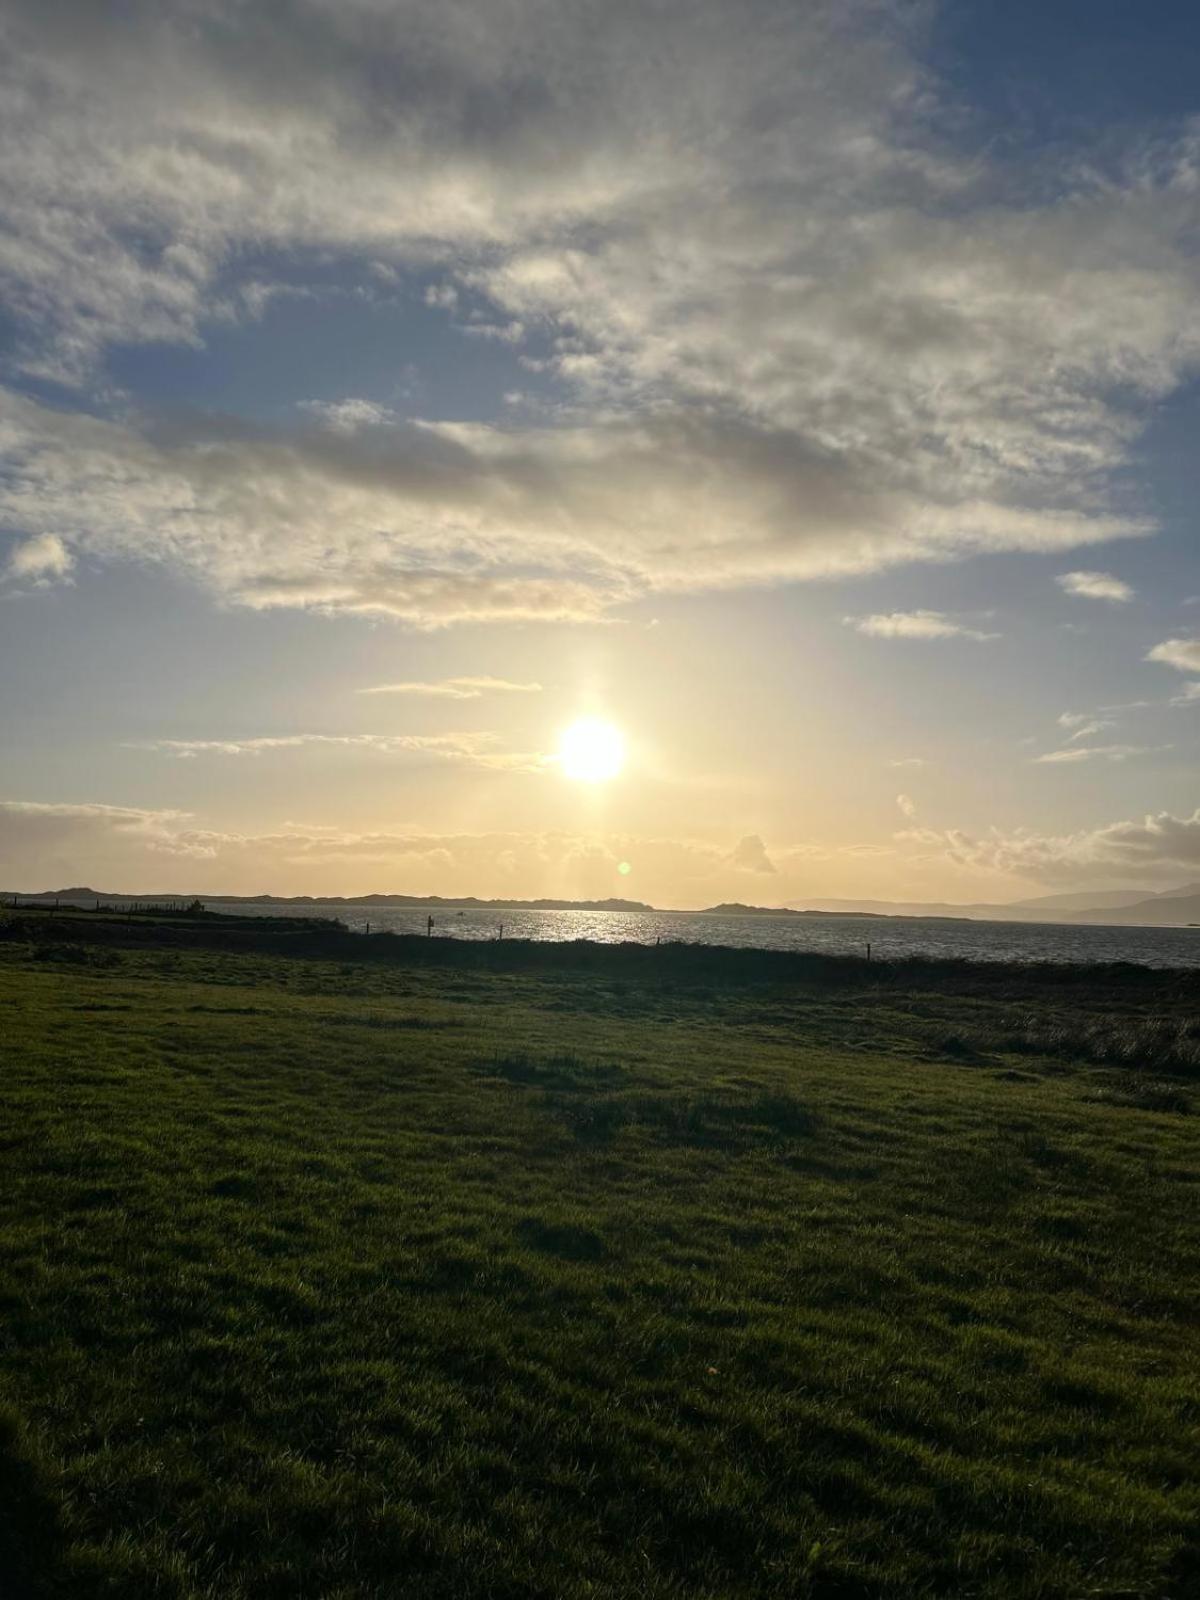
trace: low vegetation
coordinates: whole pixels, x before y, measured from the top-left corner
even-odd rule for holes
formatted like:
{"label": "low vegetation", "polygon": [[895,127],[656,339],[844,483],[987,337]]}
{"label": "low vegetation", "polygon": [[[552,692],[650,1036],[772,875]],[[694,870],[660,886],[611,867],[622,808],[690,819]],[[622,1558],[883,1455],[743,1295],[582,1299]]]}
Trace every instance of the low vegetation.
{"label": "low vegetation", "polygon": [[1200,1205],[1199,974],[858,963],[743,952],[494,945],[350,936],[328,928],[15,913],[0,924],[0,1583],[4,1596],[512,1600],[951,1596],[1183,1600],[1200,1591]]}

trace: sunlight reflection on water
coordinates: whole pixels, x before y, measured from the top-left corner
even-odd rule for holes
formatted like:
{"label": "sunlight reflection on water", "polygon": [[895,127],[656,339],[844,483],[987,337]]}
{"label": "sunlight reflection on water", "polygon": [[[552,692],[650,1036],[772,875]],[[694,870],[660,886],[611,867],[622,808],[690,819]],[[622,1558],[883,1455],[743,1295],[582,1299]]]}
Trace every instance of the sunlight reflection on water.
{"label": "sunlight reflection on water", "polygon": [[[628,912],[573,910],[467,909],[460,915],[453,909],[434,910],[434,937],[494,939],[502,924],[505,938],[548,940],[588,939],[603,943],[680,940],[715,945],[862,955],[869,940],[875,956],[885,959],[916,955],[977,960],[1080,962],[1130,961],[1152,966],[1200,967],[1200,930],[1082,926],[904,918],[726,916],[679,912]],[[365,930],[425,934],[428,908],[368,907],[316,902],[294,905],[205,901],[209,909],[237,914],[329,916],[338,918],[356,931]]]}

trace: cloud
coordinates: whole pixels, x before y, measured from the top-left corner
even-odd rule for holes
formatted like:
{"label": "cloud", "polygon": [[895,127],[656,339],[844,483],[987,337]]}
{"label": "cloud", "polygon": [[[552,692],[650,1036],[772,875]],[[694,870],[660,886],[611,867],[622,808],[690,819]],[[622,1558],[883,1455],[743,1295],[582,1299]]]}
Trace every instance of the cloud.
{"label": "cloud", "polygon": [[484,675],[457,677],[429,682],[411,681],[377,685],[361,688],[356,692],[366,695],[401,695],[462,700],[477,699],[486,694],[525,694],[541,692],[541,684],[534,682],[518,682]]}
{"label": "cloud", "polygon": [[[29,889],[89,883],[107,890],[356,894],[376,891],[528,898],[543,895],[584,898],[634,894],[658,904],[707,904],[737,896],[747,865],[738,860],[746,840],[733,849],[710,841],[618,833],[588,834],[551,831],[437,832],[405,825],[362,831],[291,821],[264,833],[238,833],[209,828],[194,816],[182,812],[86,804],[51,805],[0,800],[0,887]],[[804,866],[824,853],[806,845],[784,853],[788,862]],[[771,872],[760,853],[750,871]]]}
{"label": "cloud", "polygon": [[912,798],[905,794],[899,794],[895,797],[897,806],[904,816],[910,819],[916,817],[917,808],[915,803]]}
{"label": "cloud", "polygon": [[1129,602],[1135,598],[1135,592],[1129,584],[1109,573],[1083,570],[1070,572],[1057,576],[1056,581],[1068,595],[1112,602]]}
{"label": "cloud", "polygon": [[1060,727],[1069,731],[1068,744],[1077,744],[1115,726],[1115,719],[1090,713],[1062,713],[1057,720]]}
{"label": "cloud", "polygon": [[14,548],[9,558],[7,570],[9,576],[19,580],[31,580],[38,584],[65,578],[73,568],[74,558],[60,537],[53,533],[46,533],[25,540]]}
{"label": "cloud", "polygon": [[1120,744],[1113,744],[1104,746],[1071,745],[1066,748],[1046,753],[1033,758],[1035,764],[1078,764],[1093,761],[1123,762],[1137,756],[1149,753],[1156,747],[1135,746]]}
{"label": "cloud", "polygon": [[750,835],[742,838],[727,858],[731,865],[741,870],[767,875],[776,874],[776,868],[768,854],[763,840],[757,835]]}
{"label": "cloud", "polygon": [[378,734],[371,733],[336,735],[313,733],[267,736],[231,740],[211,739],[167,739],[130,742],[125,748],[155,751],[186,760],[209,755],[236,756],[257,756],[267,753],[311,747],[331,747],[374,752],[383,755],[420,754],[489,771],[539,772],[545,768],[547,758],[537,754],[497,750],[498,735],[487,732],[432,735]]}
{"label": "cloud", "polygon": [[307,400],[297,402],[301,410],[315,417],[325,426],[335,433],[352,434],[363,428],[379,427],[397,421],[397,415],[390,408],[363,398],[350,397],[337,401]]}
{"label": "cloud", "polygon": [[1178,695],[1173,697],[1169,703],[1174,707],[1192,706],[1200,703],[1200,681],[1187,683],[1184,687],[1182,692]]}
{"label": "cloud", "polygon": [[1200,673],[1200,638],[1173,638],[1164,641],[1152,649],[1145,658],[1149,661],[1163,663],[1185,673]]}
{"label": "cloud", "polygon": [[110,862],[117,871],[130,860],[152,860],[159,852],[175,853],[189,821],[187,813],[93,803],[46,803],[0,800],[0,862],[7,876],[6,888],[66,887],[81,882],[77,869],[85,860],[100,869]]}
{"label": "cloud", "polygon": [[21,819],[50,828],[60,825],[83,823],[101,825],[117,832],[131,831],[140,832],[148,828],[163,828],[185,817],[186,813],[173,810],[154,810],[97,803],[58,803],[0,800],[0,809],[7,820]]}
{"label": "cloud", "polygon": [[[65,413],[0,390],[0,426],[8,440],[8,474],[0,485],[0,521],[57,537],[69,529],[77,545],[102,559],[154,561],[189,571],[223,596],[254,608],[305,607],[333,612],[393,615],[427,627],[471,620],[597,620],[611,607],[650,590],[688,590],[866,572],[901,559],[943,559],[992,546],[985,506],[937,509],[855,479],[849,464],[818,460],[786,436],[679,414],[566,428],[510,430],[479,424],[409,424],[297,437],[227,420],[168,427]],[[1099,536],[1097,524],[1006,512],[1002,546],[1037,549],[1046,538]],[[941,619],[944,627],[974,638],[976,631]]]}
{"label": "cloud", "polygon": [[978,642],[992,641],[1001,636],[997,633],[980,631],[957,622],[940,612],[929,610],[908,611],[844,618],[846,624],[869,636],[880,638],[918,640],[935,640],[951,638],[962,638]]}
{"label": "cloud", "polygon": [[1076,882],[1119,875],[1138,879],[1153,875],[1161,878],[1200,866],[1200,809],[1182,818],[1165,812],[1064,835],[1045,835],[1023,830],[1009,833],[993,830],[979,839],[959,830],[918,830],[900,836],[902,841],[969,869],[995,871],[1044,882]]}
{"label": "cloud", "polygon": [[892,759],[888,764],[895,769],[922,769],[929,765],[928,759],[917,756],[910,756]]}
{"label": "cloud", "polygon": [[[24,372],[93,390],[77,414],[6,401],[3,525],[29,537],[54,536],[102,560],[167,562],[233,603],[397,617],[425,627],[465,621],[591,620],[641,593],[801,581],[997,551],[1060,553],[1153,530],[1109,494],[1157,400],[1188,380],[1200,354],[1194,231],[1197,150],[1186,134],[1124,149],[1104,169],[1066,149],[1034,173],[953,144],[954,99],[922,63],[928,9],[864,0],[796,6],[780,0],[675,0],[601,8],[542,0],[369,3],[269,0],[260,7],[132,0],[118,24],[85,0],[9,0],[1,24],[0,281]],[[326,426],[278,432],[140,417],[96,386],[113,344],[202,341],[298,292],[318,301],[408,292],[454,314],[445,336],[489,339],[540,374],[552,398],[541,424],[404,426],[359,399],[310,405]]]}

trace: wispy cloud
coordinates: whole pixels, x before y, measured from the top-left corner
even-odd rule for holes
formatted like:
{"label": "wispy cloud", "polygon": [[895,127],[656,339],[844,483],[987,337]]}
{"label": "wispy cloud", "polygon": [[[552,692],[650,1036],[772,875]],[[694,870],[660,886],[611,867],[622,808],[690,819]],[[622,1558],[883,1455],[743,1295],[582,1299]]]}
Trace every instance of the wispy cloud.
{"label": "wispy cloud", "polygon": [[485,770],[533,772],[544,769],[547,759],[543,755],[498,750],[499,736],[490,732],[470,732],[435,735],[385,734],[329,734],[304,732],[299,734],[263,736],[241,739],[165,739],[127,742],[126,748],[160,752],[183,760],[212,755],[237,757],[314,747],[329,747],[374,752],[385,756],[420,754]]}
{"label": "wispy cloud", "polygon": [[979,630],[956,620],[942,612],[930,610],[907,611],[846,617],[844,622],[859,632],[877,638],[916,640],[937,640],[958,638],[979,642],[987,642],[1001,637],[998,633]]}
{"label": "wispy cloud", "polygon": [[298,402],[299,409],[315,418],[331,431],[341,434],[353,434],[364,428],[377,428],[398,422],[397,414],[390,408],[364,398],[348,397],[337,401],[305,400]]}
{"label": "wispy cloud", "polygon": [[463,700],[477,699],[486,694],[528,694],[541,692],[542,684],[535,682],[519,682],[483,675],[457,677],[433,681],[404,681],[361,688],[357,692],[364,695],[396,695]]}
{"label": "wispy cloud", "polygon": [[898,808],[905,817],[911,819],[915,818],[917,811],[916,805],[912,798],[906,794],[901,793],[896,796],[896,804]]}
{"label": "wispy cloud", "polygon": [[1129,584],[1109,573],[1100,571],[1080,570],[1065,573],[1057,577],[1056,581],[1067,594],[1078,597],[1117,603],[1129,602],[1135,598],[1135,592]]}
{"label": "wispy cloud", "polygon": [[1069,730],[1068,744],[1076,744],[1093,737],[1115,726],[1115,719],[1101,716],[1094,713],[1068,713],[1060,714],[1058,720],[1059,726],[1065,730]]}
{"label": "wispy cloud", "polygon": [[1137,746],[1124,744],[1113,744],[1102,746],[1087,746],[1078,744],[1043,754],[1033,758],[1034,764],[1079,764],[1092,761],[1123,762],[1137,756],[1147,754],[1164,747]]}

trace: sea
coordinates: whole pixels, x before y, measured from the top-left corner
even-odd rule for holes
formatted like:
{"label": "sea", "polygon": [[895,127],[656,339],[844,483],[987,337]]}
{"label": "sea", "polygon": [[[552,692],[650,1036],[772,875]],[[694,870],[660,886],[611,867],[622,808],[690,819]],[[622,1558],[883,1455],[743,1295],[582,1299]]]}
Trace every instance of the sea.
{"label": "sea", "polygon": [[1200,928],[1155,928],[900,917],[730,915],[668,911],[548,910],[485,908],[412,908],[313,902],[293,904],[204,900],[208,910],[239,915],[296,915],[338,918],[353,930],[426,935],[429,915],[433,917],[432,937],[483,940],[499,937],[551,941],[586,939],[602,943],[683,941],[711,945],[866,956],[868,943],[875,959],[897,959],[918,956],[978,961],[1080,963],[1126,962],[1161,968],[1200,968]]}

